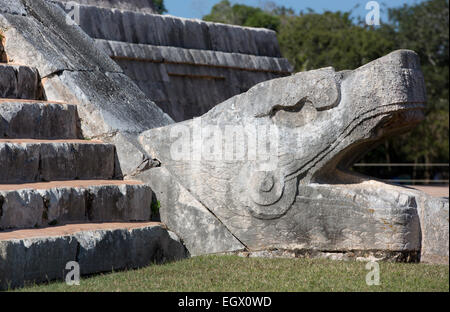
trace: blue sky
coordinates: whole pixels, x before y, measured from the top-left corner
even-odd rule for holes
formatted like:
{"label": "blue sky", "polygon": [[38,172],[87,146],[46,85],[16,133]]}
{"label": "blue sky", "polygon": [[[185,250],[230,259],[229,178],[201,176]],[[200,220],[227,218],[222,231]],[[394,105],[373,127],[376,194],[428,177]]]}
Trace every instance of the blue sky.
{"label": "blue sky", "polygon": [[[287,7],[292,7],[297,13],[301,10],[306,10],[307,8],[311,8],[318,12],[322,12],[326,10],[333,11],[349,11],[357,5],[359,4],[359,8],[354,10],[354,15],[366,16],[365,4],[370,0],[271,0],[279,5],[283,5]],[[200,18],[210,12],[213,5],[221,1],[219,0],[165,0],[165,4],[169,12],[167,13],[169,14],[181,17],[194,18]],[[380,0],[379,3],[382,8],[381,20],[387,16],[383,12],[383,5],[390,7],[396,7],[401,6],[404,4],[413,4],[422,1],[418,0]],[[254,6],[258,6],[264,3],[264,0],[232,0],[231,3],[239,3]]]}

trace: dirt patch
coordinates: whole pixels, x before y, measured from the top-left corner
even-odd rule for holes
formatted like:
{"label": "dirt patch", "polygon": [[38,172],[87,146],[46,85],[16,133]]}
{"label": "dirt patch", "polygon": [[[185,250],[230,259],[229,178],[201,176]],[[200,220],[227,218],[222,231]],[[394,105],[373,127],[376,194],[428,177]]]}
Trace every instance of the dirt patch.
{"label": "dirt patch", "polygon": [[447,186],[408,186],[415,189],[416,189],[425,193],[432,196],[437,197],[449,197],[449,187]]}

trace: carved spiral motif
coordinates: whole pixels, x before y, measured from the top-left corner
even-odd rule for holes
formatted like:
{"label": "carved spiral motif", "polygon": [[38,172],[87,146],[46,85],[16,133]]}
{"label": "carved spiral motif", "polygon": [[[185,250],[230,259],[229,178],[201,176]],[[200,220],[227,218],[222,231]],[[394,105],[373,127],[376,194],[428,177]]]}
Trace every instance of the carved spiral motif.
{"label": "carved spiral motif", "polygon": [[261,219],[275,219],[280,217],[286,213],[290,208],[294,201],[296,193],[296,179],[285,182],[284,177],[279,171],[267,172],[269,171],[258,171],[253,173],[248,179],[246,190],[247,189],[248,200],[249,198],[248,209],[252,216]]}
{"label": "carved spiral motif", "polygon": [[269,206],[275,203],[282,197],[284,188],[284,183],[276,173],[270,172],[261,171],[259,172],[255,172],[249,179],[247,187],[250,197],[253,201],[255,203],[262,206]]}

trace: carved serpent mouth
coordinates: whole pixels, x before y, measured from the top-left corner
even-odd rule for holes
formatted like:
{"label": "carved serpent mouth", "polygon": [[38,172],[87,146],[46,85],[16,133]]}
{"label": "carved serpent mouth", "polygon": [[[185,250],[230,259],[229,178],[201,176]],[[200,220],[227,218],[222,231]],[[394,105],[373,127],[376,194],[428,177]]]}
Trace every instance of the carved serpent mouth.
{"label": "carved serpent mouth", "polygon": [[383,117],[377,125],[378,128],[389,129],[401,128],[406,125],[414,126],[419,122],[421,122],[424,118],[425,103],[421,102],[416,103],[397,103],[380,106],[362,113],[359,117],[355,118],[351,124],[347,128],[347,136],[361,125],[371,120],[379,117]]}
{"label": "carved serpent mouth", "polygon": [[401,109],[396,109],[388,112],[385,118],[384,117],[378,127],[378,128],[383,130],[381,135],[385,135],[390,133],[392,131],[396,132],[400,129],[406,128],[408,129],[415,126],[418,123],[424,120],[425,116],[424,112],[425,108],[425,103],[408,103],[406,104],[402,104],[398,106]]}
{"label": "carved serpent mouth", "polygon": [[[370,137],[365,137],[362,135],[360,139],[356,138],[355,141],[366,141],[382,139],[388,135],[398,134],[398,132],[410,130],[413,126],[414,127],[425,118],[424,112],[425,108],[425,103],[422,102],[418,103],[397,103],[380,106],[374,109],[368,110],[357,117],[350,123],[338,138],[336,138],[335,143],[331,147],[336,150],[339,150],[339,146],[344,142],[346,138],[350,136],[361,127],[367,127],[372,130],[364,135],[368,136],[370,132]],[[373,119],[376,122],[371,125],[370,124]]]}
{"label": "carved serpent mouth", "polygon": [[[425,108],[425,103],[420,102],[416,103],[405,103],[384,105],[361,115],[365,117],[352,125],[346,135],[339,137],[336,144],[333,149],[337,151],[336,153],[319,172],[315,174],[314,180],[320,182],[332,183],[345,182],[349,181],[338,180],[343,178],[353,180],[353,179],[360,180],[361,175],[347,174],[345,177],[337,174],[337,171],[350,173],[349,168],[367,153],[389,137],[399,135],[409,131],[419,123],[424,120],[425,116],[424,112]],[[377,120],[372,126],[373,128],[369,137],[361,137],[361,139],[357,139],[349,145],[343,147],[341,142],[361,125],[371,120]]]}
{"label": "carved serpent mouth", "polygon": [[[246,188],[249,201],[246,201],[246,205],[251,215],[256,218],[269,220],[278,218],[285,214],[291,207],[295,199],[299,175],[303,175],[310,170],[314,171],[314,167],[323,160],[329,159],[324,167],[328,167],[328,172],[335,172],[337,166],[345,161],[349,162],[353,162],[355,156],[362,156],[373,144],[373,142],[393,131],[403,128],[415,125],[423,119],[423,110],[425,107],[424,103],[402,103],[382,106],[367,111],[356,118],[352,122],[335,141],[331,146],[321,153],[307,165],[294,172],[284,175],[284,171],[274,172],[257,172],[250,176]],[[372,123],[372,127],[375,127],[375,131],[370,131],[370,138],[356,138],[350,146],[345,146],[346,138],[352,135],[358,127],[371,120],[379,120],[375,123]],[[365,145],[368,141],[372,144]]]}
{"label": "carved serpent mouth", "polygon": [[[424,119],[425,102],[410,103],[396,103],[384,105],[369,109],[355,117],[335,139],[333,143],[320,152],[304,166],[301,167],[296,170],[291,170],[289,175],[284,179],[287,181],[294,179],[301,175],[305,177],[307,181],[317,181],[335,171],[338,166],[341,169],[346,169],[350,167],[360,158],[370,150],[375,147],[387,137],[402,134],[410,130]],[[359,129],[361,133],[357,133]]]}

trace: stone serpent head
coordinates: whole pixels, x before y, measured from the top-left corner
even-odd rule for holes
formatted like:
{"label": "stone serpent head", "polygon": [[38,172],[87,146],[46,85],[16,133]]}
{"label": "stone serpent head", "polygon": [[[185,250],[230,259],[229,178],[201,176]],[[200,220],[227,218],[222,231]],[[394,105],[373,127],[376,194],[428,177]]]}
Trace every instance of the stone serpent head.
{"label": "stone serpent head", "polygon": [[[319,69],[261,83],[241,95],[236,96],[217,106],[199,119],[189,121],[144,133],[140,139],[145,148],[158,159],[201,201],[207,203],[208,207],[217,205],[243,215],[249,215],[261,219],[275,219],[285,214],[293,203],[300,187],[314,182],[337,183],[353,177],[342,173],[367,151],[385,138],[410,130],[424,118],[423,110],[426,100],[426,94],[418,57],[413,51],[399,50],[353,71],[336,72],[333,68]],[[184,158],[173,157],[174,145],[181,147]],[[205,148],[209,157],[204,157]],[[223,157],[228,153],[232,157]]]}

